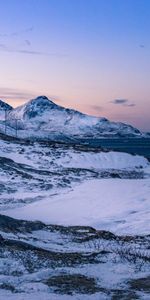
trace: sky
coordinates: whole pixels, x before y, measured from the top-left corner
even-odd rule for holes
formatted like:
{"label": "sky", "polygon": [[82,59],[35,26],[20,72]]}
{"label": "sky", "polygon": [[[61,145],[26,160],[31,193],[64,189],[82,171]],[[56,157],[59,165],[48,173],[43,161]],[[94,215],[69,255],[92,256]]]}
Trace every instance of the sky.
{"label": "sky", "polygon": [[16,0],[0,0],[0,98],[15,107],[39,95],[45,95],[57,103],[63,106],[76,109],[88,114],[105,117],[111,120],[126,122],[144,131],[150,131],[150,46],[150,0],[28,0],[24,1]]}

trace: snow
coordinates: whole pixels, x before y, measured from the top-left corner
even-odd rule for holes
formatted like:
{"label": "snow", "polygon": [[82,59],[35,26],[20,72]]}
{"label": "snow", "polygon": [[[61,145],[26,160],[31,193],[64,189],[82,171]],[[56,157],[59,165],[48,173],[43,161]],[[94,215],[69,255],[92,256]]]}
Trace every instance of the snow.
{"label": "snow", "polygon": [[133,180],[111,179],[105,179],[101,180],[89,180],[77,186],[72,191],[59,195],[54,196],[42,201],[36,202],[21,208],[1,212],[14,218],[30,220],[39,220],[49,224],[72,225],[86,225],[101,229],[112,231],[118,234],[149,234],[150,230],[150,203],[149,199],[150,189],[150,180],[148,179]]}
{"label": "snow", "polygon": [[[11,135],[15,134],[12,129],[15,129],[14,119],[18,119],[18,135],[20,138],[37,137],[41,139],[47,138],[48,139],[62,140],[65,138],[71,138],[92,137],[123,136],[132,136],[136,137],[139,136],[143,136],[141,132],[137,129],[129,125],[122,123],[111,122],[105,118],[99,117],[90,116],[79,112],[72,109],[68,109],[58,105],[44,96],[40,96],[35,99],[33,99],[23,105],[13,109],[8,113],[7,124],[8,125],[7,132]],[[0,128],[3,133],[3,125],[1,124]]]}
{"label": "snow", "polygon": [[[149,199],[150,191],[150,164],[144,157],[117,152],[100,152],[85,151],[69,146],[57,145],[53,146],[34,143],[29,144],[8,142],[0,140],[0,153],[1,163],[0,167],[1,201],[1,213],[18,219],[33,220],[39,220],[48,224],[67,225],[87,225],[102,230],[108,230],[117,234],[144,235],[150,233],[150,203]],[[80,264],[74,267],[61,267],[51,268],[43,262],[39,269],[35,269],[32,273],[27,272],[26,265],[14,247],[14,258],[6,252],[1,254],[0,267],[1,271],[0,280],[3,284],[7,284],[15,287],[15,292],[0,289],[0,299],[9,300],[25,300],[29,299],[44,300],[87,300],[112,299],[113,295],[108,292],[127,288],[126,284],[131,278],[148,277],[149,266],[144,264],[143,270],[138,270],[138,263],[133,264],[127,261],[117,261],[117,247],[132,247],[135,255],[135,245],[137,251],[148,251],[148,237],[144,244],[139,243],[123,245],[113,240],[103,241],[103,246],[109,251],[107,256],[99,257],[99,263]],[[29,232],[23,231],[17,232],[10,227],[10,232],[0,231],[1,236],[9,240],[25,242],[49,251],[68,253],[95,253],[99,251],[92,242],[76,243],[72,234],[68,236],[65,232],[53,231],[49,228]],[[44,281],[54,275],[65,274],[81,274],[95,279],[99,286],[104,288],[107,293],[97,293],[90,295],[84,294],[62,295],[54,293],[54,289],[45,285]],[[101,171],[105,174],[105,170],[119,175],[126,171],[130,176],[132,172],[143,174],[142,179],[106,178],[100,178]],[[138,299],[148,299],[145,292],[136,292]],[[36,261],[36,256],[31,253],[31,262]],[[29,259],[28,255],[25,250],[21,255]],[[53,185],[53,188],[44,186],[45,183]],[[79,232],[85,234],[85,229],[80,228]],[[64,188],[58,186],[64,183]],[[20,270],[22,275],[16,275]],[[65,182],[69,180],[69,186]],[[14,188],[12,192],[9,187]],[[22,173],[26,175],[22,177]]]}
{"label": "snow", "polygon": [[48,167],[46,166],[52,167],[49,163],[54,162],[59,167],[75,168],[96,169],[118,169],[144,168],[149,165],[148,160],[142,156],[136,155],[132,155],[127,153],[115,152],[114,151],[106,152],[101,151],[97,152],[87,152],[75,150],[71,148],[58,150],[58,155],[57,153],[57,149],[53,152],[50,147],[41,147],[39,143],[34,143],[33,146],[31,145],[23,147],[23,145],[12,143],[5,142],[0,139],[0,157],[6,157],[13,160],[14,162],[19,163],[25,164],[30,166],[34,166],[35,168],[39,167]]}
{"label": "snow", "polygon": [[[1,296],[3,300],[30,300],[28,299],[37,300],[42,300],[40,299],[47,300],[86,300],[106,300],[111,299],[101,293],[97,293],[92,295],[70,295],[59,295],[51,293],[45,292],[47,291],[42,292],[40,291],[36,291],[36,293],[33,292],[25,294],[25,293],[14,294],[10,293],[12,292],[0,291],[0,298]],[[149,300],[145,298],[144,298],[142,299]],[[28,286],[27,287],[28,289]]]}
{"label": "snow", "polygon": [[136,155],[134,156],[127,153],[114,152],[112,152],[90,153],[83,152],[83,153],[79,152],[73,153],[68,153],[68,155],[57,160],[57,163],[64,166],[77,168],[81,168],[106,169],[124,169],[137,167],[145,167],[149,164],[148,163],[147,159],[141,156]]}
{"label": "snow", "polygon": [[[147,159],[141,156],[117,152],[90,152],[80,151],[70,147],[66,148],[62,146],[55,148],[34,143],[30,145],[24,145],[7,142],[0,140],[0,158],[13,159],[9,164],[9,169],[5,169],[5,163],[7,167],[7,161],[4,160],[4,170],[1,165],[2,170],[0,178],[1,186],[4,186],[1,192],[1,212],[14,217],[34,220],[38,219],[44,222],[49,223],[67,225],[89,225],[101,229],[105,229],[119,233],[129,233],[134,234],[139,233],[144,234],[149,232],[150,226],[148,221],[150,217],[149,211],[150,207],[149,199],[150,189],[150,165]],[[130,173],[131,171],[142,172],[145,174],[145,179],[93,179],[92,170],[100,174],[101,170],[109,170],[116,173],[124,170]],[[22,178],[18,173],[13,173],[21,171],[27,174],[27,179]],[[78,170],[88,170],[88,173],[82,173],[80,175]],[[12,193],[10,193],[10,186],[13,180]],[[32,175],[32,179],[28,180],[28,175]],[[42,170],[47,173],[43,176]],[[72,173],[72,169],[77,170]],[[41,179],[43,182],[40,187]],[[63,184],[65,188],[62,188]]]}

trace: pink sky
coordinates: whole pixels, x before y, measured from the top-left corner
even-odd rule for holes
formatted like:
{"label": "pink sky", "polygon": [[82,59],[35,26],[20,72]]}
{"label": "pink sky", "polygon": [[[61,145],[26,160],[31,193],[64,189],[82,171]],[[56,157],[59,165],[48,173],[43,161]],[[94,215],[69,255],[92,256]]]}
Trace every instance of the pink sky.
{"label": "pink sky", "polygon": [[39,1],[29,0],[23,1],[17,0],[0,2],[1,17],[0,22],[0,98],[14,106],[18,106],[32,98],[44,94],[61,105],[79,110],[86,113],[98,116],[104,116],[112,120],[129,123],[145,131],[150,131],[149,103],[150,99],[150,37],[149,33],[150,25],[150,2],[146,0],[141,1],[135,0],[120,1],[116,0],[108,1],[100,0],[74,0],[70,1],[64,0],[47,0]]}

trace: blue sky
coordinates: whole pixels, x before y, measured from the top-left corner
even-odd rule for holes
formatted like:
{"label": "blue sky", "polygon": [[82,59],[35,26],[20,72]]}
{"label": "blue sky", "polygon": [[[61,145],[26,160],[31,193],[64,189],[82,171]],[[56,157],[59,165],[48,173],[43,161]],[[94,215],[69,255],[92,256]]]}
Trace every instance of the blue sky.
{"label": "blue sky", "polygon": [[150,76],[150,0],[28,0],[24,1],[16,0],[0,0],[0,64],[1,68],[0,77],[0,97],[15,106],[20,104],[40,94],[45,94],[60,104],[77,109],[89,114],[107,117],[112,120],[130,123],[144,130],[150,130],[149,112],[150,90],[149,80]]}

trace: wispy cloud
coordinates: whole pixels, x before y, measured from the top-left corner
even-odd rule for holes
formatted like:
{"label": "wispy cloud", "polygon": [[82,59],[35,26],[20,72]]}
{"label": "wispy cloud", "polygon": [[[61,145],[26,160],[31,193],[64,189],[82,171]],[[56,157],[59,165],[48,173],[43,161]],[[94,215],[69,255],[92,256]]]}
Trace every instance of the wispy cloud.
{"label": "wispy cloud", "polygon": [[45,52],[33,50],[21,49],[15,49],[10,47],[3,43],[4,44],[0,44],[0,51],[2,52],[11,53],[15,53],[28,55],[43,56],[47,56],[62,57],[66,57],[69,55],[57,52],[49,53],[51,52]]}
{"label": "wispy cloud", "polygon": [[[36,93],[24,90],[15,89],[11,88],[7,88],[0,87],[0,99],[10,103],[15,102],[19,104],[17,105],[21,105],[21,104],[26,102],[27,101],[35,98],[43,94],[39,92],[38,95],[36,91]],[[51,100],[55,102],[61,102],[62,100],[56,95],[52,95],[48,94],[47,97]]]}
{"label": "wispy cloud", "polygon": [[127,99],[115,99],[111,101],[110,102],[116,105],[120,105],[128,107],[133,107],[136,105],[133,103],[129,101],[131,100]]}
{"label": "wispy cloud", "polygon": [[0,33],[0,37],[13,37],[20,36],[33,31],[34,27],[33,29],[33,26],[26,28],[19,31],[8,33]]}
{"label": "wispy cloud", "polygon": [[20,103],[20,104],[26,100],[27,100],[31,99],[35,97],[35,94],[31,92],[26,91],[22,91],[18,89],[8,88],[0,88],[0,99],[3,100],[10,100],[17,101],[17,99]]}
{"label": "wispy cloud", "polygon": [[137,106],[134,104],[136,103],[128,103],[124,106],[133,107]]}
{"label": "wispy cloud", "polygon": [[26,38],[25,43],[27,46],[31,46],[31,42],[27,39]]}
{"label": "wispy cloud", "polygon": [[14,53],[26,54],[33,55],[48,55],[48,53],[43,53],[45,52],[31,50],[21,49],[14,49],[10,47],[3,43],[4,44],[0,44],[0,50],[1,52]]}
{"label": "wispy cloud", "polygon": [[3,43],[0,43],[0,50],[4,50],[5,52],[6,47],[7,46]]}
{"label": "wispy cloud", "polygon": [[145,48],[145,45],[144,44],[140,44],[139,47],[141,48]]}
{"label": "wispy cloud", "polygon": [[111,101],[112,103],[117,104],[123,104],[128,102],[128,99],[113,99],[115,100]]}
{"label": "wispy cloud", "polygon": [[[12,41],[4,40],[4,38],[2,43],[0,43],[0,52],[12,53],[16,53],[25,55],[44,56],[64,57],[66,57],[69,55],[63,53],[55,52],[47,52],[36,49],[31,49],[31,42],[28,38],[24,38],[24,47],[22,46],[23,47],[18,46],[14,47],[14,41],[12,47],[11,42]],[[29,33],[33,31],[33,26],[22,30],[14,32],[8,33],[0,33],[0,37],[15,38],[16,38]]]}
{"label": "wispy cloud", "polygon": [[101,112],[103,109],[103,107],[98,105],[90,105],[89,108],[96,112]]}

